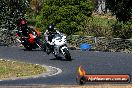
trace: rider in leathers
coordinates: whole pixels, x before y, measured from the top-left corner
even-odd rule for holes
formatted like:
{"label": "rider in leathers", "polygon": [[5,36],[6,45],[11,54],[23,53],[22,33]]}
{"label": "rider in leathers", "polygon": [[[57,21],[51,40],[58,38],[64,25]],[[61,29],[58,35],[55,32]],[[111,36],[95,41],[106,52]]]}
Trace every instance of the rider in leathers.
{"label": "rider in leathers", "polygon": [[53,50],[54,47],[52,43],[52,40],[54,36],[54,34],[59,33],[60,35],[60,32],[53,27],[55,26],[51,24],[49,25],[48,26],[48,27],[44,34],[44,38],[46,42],[46,46],[50,49],[47,51],[47,54],[50,54]]}
{"label": "rider in leathers", "polygon": [[18,23],[17,27],[18,26],[17,30],[18,28],[18,32],[19,36],[28,37],[29,33],[32,33],[34,30],[32,28],[28,27],[27,22],[27,20],[23,18],[24,19],[19,19]]}

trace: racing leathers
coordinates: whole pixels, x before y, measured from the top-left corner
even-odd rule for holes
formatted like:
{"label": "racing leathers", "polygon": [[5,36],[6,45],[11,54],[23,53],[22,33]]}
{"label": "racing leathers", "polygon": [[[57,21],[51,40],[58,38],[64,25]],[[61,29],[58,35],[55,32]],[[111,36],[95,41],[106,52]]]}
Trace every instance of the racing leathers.
{"label": "racing leathers", "polygon": [[52,40],[54,36],[54,34],[58,33],[59,34],[61,33],[57,30],[55,30],[55,32],[50,33],[47,29],[44,34],[44,38],[46,45],[47,46],[49,50],[48,49],[47,54],[49,54],[53,51],[54,47],[53,42],[52,44]]}

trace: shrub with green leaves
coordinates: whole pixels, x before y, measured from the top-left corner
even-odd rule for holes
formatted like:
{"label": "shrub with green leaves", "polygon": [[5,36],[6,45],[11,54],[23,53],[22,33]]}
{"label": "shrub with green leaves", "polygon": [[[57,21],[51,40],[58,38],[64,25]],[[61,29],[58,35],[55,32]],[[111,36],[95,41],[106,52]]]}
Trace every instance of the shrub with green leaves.
{"label": "shrub with green leaves", "polygon": [[113,25],[113,36],[116,37],[122,38],[125,39],[132,38],[132,22],[129,21],[125,23],[121,22],[115,22],[117,23]]}
{"label": "shrub with green leaves", "polygon": [[44,24],[42,25],[46,26],[51,23],[55,25],[60,31],[65,33],[69,35],[72,34],[73,34],[78,31],[78,26],[82,24],[80,23],[83,22],[87,17],[91,16],[92,12],[94,9],[94,4],[92,0],[45,0],[44,3],[43,8],[40,15],[39,16],[39,21],[41,21],[40,25],[41,24]]}
{"label": "shrub with green leaves", "polygon": [[[81,30],[83,35],[93,36],[98,37],[104,37],[108,38],[112,37],[112,27],[111,27],[116,21],[112,19],[104,18],[102,18],[98,16],[94,16],[87,18],[83,23],[82,21],[82,25],[78,27],[80,28],[77,28]],[[77,33],[77,34],[81,34],[79,33],[81,32]]]}

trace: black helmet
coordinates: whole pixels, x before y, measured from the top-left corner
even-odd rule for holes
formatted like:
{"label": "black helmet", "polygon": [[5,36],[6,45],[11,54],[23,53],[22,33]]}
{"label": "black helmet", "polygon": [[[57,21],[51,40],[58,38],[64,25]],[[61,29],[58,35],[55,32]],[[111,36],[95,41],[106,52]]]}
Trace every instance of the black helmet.
{"label": "black helmet", "polygon": [[50,24],[49,26],[48,24],[48,31],[50,32],[54,32],[54,25]]}

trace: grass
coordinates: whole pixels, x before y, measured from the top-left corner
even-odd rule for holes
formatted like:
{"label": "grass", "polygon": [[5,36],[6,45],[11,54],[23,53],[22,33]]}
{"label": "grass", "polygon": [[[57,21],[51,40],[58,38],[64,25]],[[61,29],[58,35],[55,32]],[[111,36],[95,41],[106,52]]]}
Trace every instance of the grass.
{"label": "grass", "polygon": [[0,80],[8,79],[13,78],[22,77],[35,75],[40,74],[46,72],[46,68],[43,67],[39,65],[27,63],[15,61],[11,61],[3,60],[1,58],[0,63]]}

